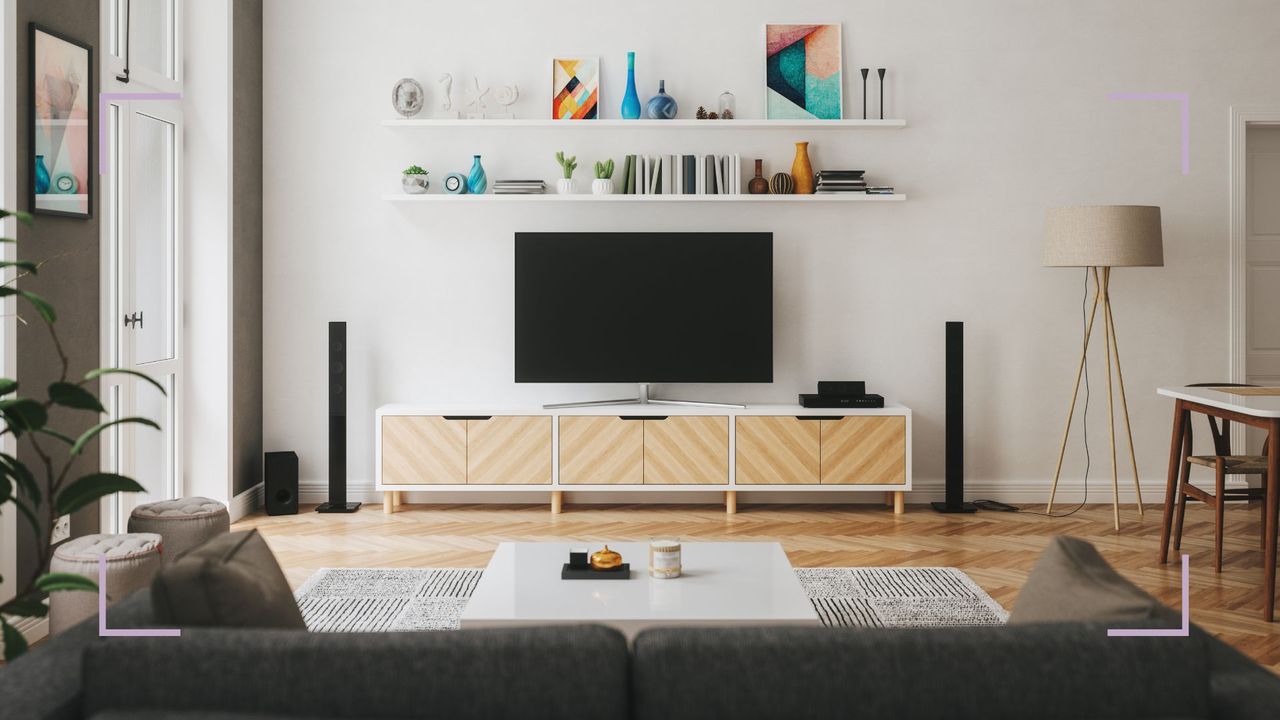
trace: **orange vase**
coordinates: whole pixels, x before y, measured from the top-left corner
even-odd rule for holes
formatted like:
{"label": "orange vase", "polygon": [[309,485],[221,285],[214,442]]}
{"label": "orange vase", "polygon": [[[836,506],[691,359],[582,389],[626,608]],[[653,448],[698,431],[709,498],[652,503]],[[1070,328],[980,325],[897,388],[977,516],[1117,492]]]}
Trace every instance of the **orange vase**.
{"label": "orange vase", "polygon": [[795,158],[791,170],[791,174],[795,183],[794,194],[811,194],[815,192],[814,176],[807,149],[809,142],[797,142]]}

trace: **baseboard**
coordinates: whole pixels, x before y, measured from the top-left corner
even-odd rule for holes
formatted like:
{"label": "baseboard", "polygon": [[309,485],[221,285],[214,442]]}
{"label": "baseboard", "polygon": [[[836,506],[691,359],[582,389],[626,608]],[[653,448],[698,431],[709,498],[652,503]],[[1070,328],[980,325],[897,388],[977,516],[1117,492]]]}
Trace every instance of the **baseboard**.
{"label": "baseboard", "polygon": [[[21,617],[11,619],[10,624],[21,633],[29,645],[48,637],[48,618]],[[4,646],[1,640],[0,642],[0,647]]]}
{"label": "baseboard", "polygon": [[231,522],[235,522],[244,517],[260,510],[263,506],[264,485],[260,483],[232,497],[228,509]]}

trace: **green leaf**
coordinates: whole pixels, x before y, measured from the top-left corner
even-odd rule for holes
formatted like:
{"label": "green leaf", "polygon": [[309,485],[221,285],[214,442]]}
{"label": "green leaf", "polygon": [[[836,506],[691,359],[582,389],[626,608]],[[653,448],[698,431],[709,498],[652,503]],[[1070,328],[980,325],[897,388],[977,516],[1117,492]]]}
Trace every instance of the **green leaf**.
{"label": "green leaf", "polygon": [[159,430],[160,426],[153,421],[140,417],[127,417],[101,423],[88,430],[77,439],[69,452],[73,456],[80,454],[86,445],[102,432],[113,426],[123,424],[142,424]]}
{"label": "green leaf", "polygon": [[12,216],[26,224],[31,224],[33,217],[30,213],[23,211],[11,211],[0,209],[0,219]]}
{"label": "green leaf", "polygon": [[14,380],[7,378],[0,378],[0,396],[11,394],[18,389],[18,383]]}
{"label": "green leaf", "polygon": [[65,382],[55,382],[48,387],[49,399],[55,404],[75,409],[90,410],[100,413],[104,413],[105,409],[93,393],[79,385]]}
{"label": "green leaf", "polygon": [[100,498],[116,492],[145,492],[145,488],[133,479],[113,473],[95,473],[79,478],[61,491],[55,501],[55,507],[58,515],[70,514]]}
{"label": "green leaf", "polygon": [[42,297],[34,293],[7,286],[0,287],[0,297],[15,295],[26,299],[37,311],[47,323],[52,323],[56,322],[56,313],[52,305]]}
{"label": "green leaf", "polygon": [[17,434],[21,431],[33,431],[42,427],[48,422],[47,412],[42,404],[30,399],[15,398],[7,400],[0,400],[0,412],[5,418],[9,425]]}
{"label": "green leaf", "polygon": [[27,497],[37,504],[41,501],[42,494],[39,486],[30,470],[21,462],[11,455],[0,453],[0,475],[13,478],[22,489]]}
{"label": "green leaf", "polygon": [[167,395],[165,387],[159,382],[144,373],[132,370],[119,368],[98,368],[87,373],[84,378],[85,381],[91,381],[106,375],[115,374],[122,374],[137,377],[149,383],[158,389],[162,394]]}
{"label": "green leaf", "polygon": [[0,261],[0,268],[13,267],[23,270],[32,274],[38,274],[38,266],[36,263],[28,261]]}
{"label": "green leaf", "polygon": [[28,599],[21,600],[12,600],[4,605],[4,611],[6,614],[24,617],[45,617],[48,613],[48,607],[42,602],[38,600]]}
{"label": "green leaf", "polygon": [[48,573],[37,579],[35,586],[36,590],[44,593],[69,590],[97,592],[98,586],[93,580],[73,573]]}
{"label": "green leaf", "polygon": [[3,629],[4,651],[4,658],[6,663],[12,662],[24,654],[28,648],[28,644],[26,640],[19,631],[7,622],[0,618],[0,625]]}

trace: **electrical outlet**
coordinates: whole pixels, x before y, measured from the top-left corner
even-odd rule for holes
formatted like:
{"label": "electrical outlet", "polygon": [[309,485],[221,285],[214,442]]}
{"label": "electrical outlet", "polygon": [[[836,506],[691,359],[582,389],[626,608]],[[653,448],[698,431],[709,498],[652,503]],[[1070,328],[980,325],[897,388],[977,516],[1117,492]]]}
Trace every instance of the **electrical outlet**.
{"label": "electrical outlet", "polygon": [[69,538],[71,533],[70,524],[70,515],[62,515],[56,521],[53,529],[52,538],[52,542],[57,543]]}

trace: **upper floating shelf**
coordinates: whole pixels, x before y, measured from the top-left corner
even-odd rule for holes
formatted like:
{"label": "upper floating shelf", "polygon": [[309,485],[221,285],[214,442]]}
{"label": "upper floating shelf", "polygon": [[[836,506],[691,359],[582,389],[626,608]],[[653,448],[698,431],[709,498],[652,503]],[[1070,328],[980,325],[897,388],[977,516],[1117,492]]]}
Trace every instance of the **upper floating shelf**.
{"label": "upper floating shelf", "polygon": [[748,129],[873,129],[889,130],[906,128],[906,119],[894,119],[788,120],[746,119],[722,120],[703,120],[691,119],[657,120],[644,119],[636,120],[609,119],[587,120],[563,120],[524,118],[510,119],[495,119],[414,118],[383,120],[382,125],[390,127],[582,127],[609,128],[703,128],[715,130]]}

